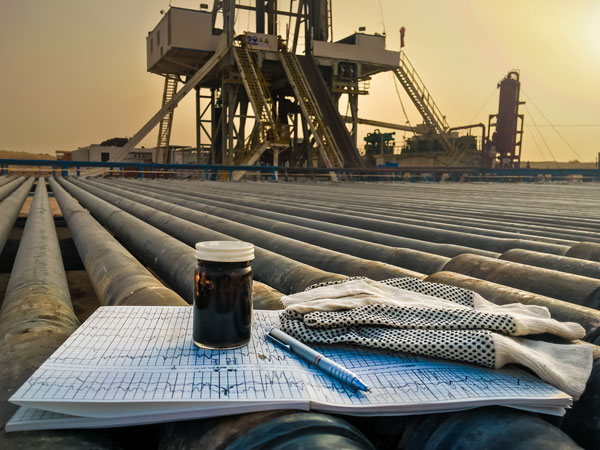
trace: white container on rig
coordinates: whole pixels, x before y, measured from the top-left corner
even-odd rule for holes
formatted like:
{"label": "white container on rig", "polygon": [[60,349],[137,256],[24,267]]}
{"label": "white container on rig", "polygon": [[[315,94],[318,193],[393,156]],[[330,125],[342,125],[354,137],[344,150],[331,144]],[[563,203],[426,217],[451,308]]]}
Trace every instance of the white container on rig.
{"label": "white container on rig", "polygon": [[212,54],[216,48],[218,36],[213,34],[212,25],[212,15],[208,11],[171,7],[164,15],[154,29],[147,34],[147,70],[152,73],[163,74],[167,73],[174,74],[182,74],[189,73],[191,67],[198,69]]}

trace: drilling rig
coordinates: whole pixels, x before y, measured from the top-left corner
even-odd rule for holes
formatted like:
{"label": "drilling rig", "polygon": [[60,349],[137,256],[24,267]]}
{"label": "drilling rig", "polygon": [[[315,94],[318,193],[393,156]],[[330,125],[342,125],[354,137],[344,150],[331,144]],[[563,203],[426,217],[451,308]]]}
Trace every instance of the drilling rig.
{"label": "drilling rig", "polygon": [[[357,32],[337,41],[332,40],[332,19],[331,0],[257,0],[252,3],[230,0],[214,1],[211,11],[205,3],[197,10],[171,6],[146,37],[147,71],[165,77],[161,108],[127,143],[112,160],[118,161],[159,125],[156,162],[174,162],[170,141],[176,106],[188,93],[195,96],[196,145],[188,149],[187,162],[248,166],[261,164],[292,167],[363,168],[381,162],[372,154],[363,157],[357,149],[358,125],[364,124],[415,132],[400,156],[388,150],[380,155],[385,158],[396,157],[400,166],[415,159],[429,165],[453,166],[491,164],[499,158],[494,151],[506,160],[506,142],[500,139],[510,122],[501,111],[489,125],[496,131],[488,137],[482,124],[451,128],[404,52],[386,50],[385,35]],[[393,71],[423,119],[423,125],[411,127],[372,121],[358,117],[359,97],[369,93],[371,79],[375,74]],[[247,29],[235,30],[236,11],[244,11],[249,17]],[[482,127],[480,143],[472,136],[458,136],[458,130]],[[340,101],[345,95],[350,116],[341,116],[339,112]],[[244,170],[235,170],[234,180],[243,178]],[[513,150],[510,157],[513,164],[521,151]],[[334,170],[328,173],[334,181],[338,176]],[[278,33],[283,27],[286,31],[284,37]]]}

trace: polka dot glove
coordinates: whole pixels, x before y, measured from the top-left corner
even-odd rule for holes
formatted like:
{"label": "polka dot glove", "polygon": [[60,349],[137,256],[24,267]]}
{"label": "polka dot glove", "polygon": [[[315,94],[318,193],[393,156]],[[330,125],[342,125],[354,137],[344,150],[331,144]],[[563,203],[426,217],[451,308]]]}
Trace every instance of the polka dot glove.
{"label": "polka dot glove", "polygon": [[582,338],[586,331],[578,324],[559,322],[551,318],[547,308],[518,304],[497,306],[471,291],[453,286],[425,282],[414,278],[402,278],[376,282],[365,278],[316,285],[304,292],[283,297],[282,301],[286,308],[281,316],[282,330],[304,342],[332,344],[341,343],[394,350],[474,363],[485,366],[498,368],[510,363],[518,363],[530,368],[542,378],[577,398],[583,391],[592,366],[591,348],[583,345],[562,345],[509,337],[540,333],[551,333],[567,339]]}

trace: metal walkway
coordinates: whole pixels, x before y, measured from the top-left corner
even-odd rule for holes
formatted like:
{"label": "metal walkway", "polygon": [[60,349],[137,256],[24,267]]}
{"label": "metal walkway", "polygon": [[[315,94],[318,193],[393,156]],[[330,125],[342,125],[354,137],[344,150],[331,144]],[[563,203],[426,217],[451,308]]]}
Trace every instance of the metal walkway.
{"label": "metal walkway", "polygon": [[[285,71],[293,89],[298,102],[319,149],[323,160],[327,168],[340,168],[344,167],[344,159],[335,147],[334,139],[324,121],[316,100],[313,95],[296,56],[288,51],[284,48],[280,53],[280,57]],[[334,173],[331,178],[336,178]]]}
{"label": "metal walkway", "polygon": [[[169,147],[174,111],[174,107],[172,107],[162,118],[160,122],[157,143],[157,147],[156,160],[165,163],[169,163]],[[179,80],[177,75],[167,74],[165,79],[162,102],[163,107],[172,99],[177,91],[178,82]]]}
{"label": "metal walkway", "polygon": [[399,67],[394,70],[396,76],[407,93],[428,127],[435,132],[439,139],[442,146],[446,152],[452,152],[453,148],[448,139],[446,134],[449,129],[449,125],[434,101],[415,69],[406,56],[405,53],[401,52]]}
{"label": "metal walkway", "polygon": [[264,151],[272,145],[283,144],[288,145],[288,140],[283,135],[281,125],[273,113],[274,109],[274,104],[261,70],[257,65],[247,46],[243,44],[234,44],[234,57],[249,99],[251,103],[256,116],[255,127],[247,145],[241,150],[237,151],[234,158],[234,165],[251,165],[255,163]]}
{"label": "metal walkway", "polygon": [[335,103],[332,98],[330,91],[321,73],[318,65],[311,55],[297,57],[298,62],[314,98],[318,100],[318,109],[321,114],[321,118],[333,139],[333,144],[342,158],[346,168],[359,168],[364,166],[363,161],[348,131]]}

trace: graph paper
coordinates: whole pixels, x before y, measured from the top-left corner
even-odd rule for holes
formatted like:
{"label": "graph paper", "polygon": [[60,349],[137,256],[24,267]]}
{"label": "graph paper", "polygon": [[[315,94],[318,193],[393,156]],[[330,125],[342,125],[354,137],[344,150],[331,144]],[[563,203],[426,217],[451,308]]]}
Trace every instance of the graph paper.
{"label": "graph paper", "polygon": [[123,306],[99,308],[30,378],[10,399],[12,403],[28,407],[17,414],[44,415],[38,409],[75,416],[105,419],[145,417],[151,422],[169,418],[204,417],[253,410],[285,408],[312,409],[359,414],[402,414],[426,411],[444,411],[491,404],[500,404],[525,407],[563,407],[569,405],[570,397],[535,377],[519,370],[493,370],[470,365],[378,350],[350,347],[316,346],[317,350],[356,373],[370,388],[369,392],[354,391],[265,339],[266,330],[279,324],[278,311],[255,311],[251,340],[247,346],[231,350],[201,350],[192,344],[192,307],[147,307]]}

